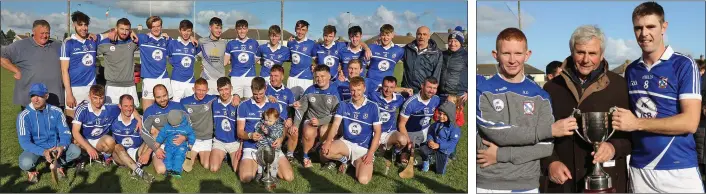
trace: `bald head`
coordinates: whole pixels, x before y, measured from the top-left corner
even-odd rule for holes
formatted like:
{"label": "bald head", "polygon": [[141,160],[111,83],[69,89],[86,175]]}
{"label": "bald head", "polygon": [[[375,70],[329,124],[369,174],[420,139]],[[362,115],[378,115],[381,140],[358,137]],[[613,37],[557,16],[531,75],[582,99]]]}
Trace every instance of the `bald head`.
{"label": "bald head", "polygon": [[427,26],[422,26],[418,28],[416,32],[416,40],[417,46],[421,49],[428,47],[430,36],[431,35],[430,30]]}

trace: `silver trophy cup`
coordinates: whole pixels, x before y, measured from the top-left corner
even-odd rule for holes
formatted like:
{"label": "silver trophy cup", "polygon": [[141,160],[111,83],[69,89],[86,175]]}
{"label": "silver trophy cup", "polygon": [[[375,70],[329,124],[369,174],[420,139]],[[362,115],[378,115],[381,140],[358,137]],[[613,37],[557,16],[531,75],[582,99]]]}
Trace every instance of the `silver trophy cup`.
{"label": "silver trophy cup", "polygon": [[[575,131],[577,135],[582,139],[593,146],[594,151],[597,151],[601,143],[607,141],[612,136],[615,131],[612,127],[612,115],[617,109],[617,107],[611,107],[608,112],[587,112],[583,113],[578,109],[573,110],[572,116],[578,120],[581,119],[581,127]],[[584,193],[604,193],[614,191],[611,178],[603,169],[601,163],[596,163],[593,168],[592,173],[587,176],[585,180],[585,184]]]}
{"label": "silver trophy cup", "polygon": [[263,166],[263,170],[261,182],[265,186],[267,190],[271,191],[272,190],[276,187],[276,178],[271,176],[271,170],[270,165],[274,162],[276,153],[274,149],[270,146],[263,146],[259,148],[258,147],[257,154],[258,163]]}

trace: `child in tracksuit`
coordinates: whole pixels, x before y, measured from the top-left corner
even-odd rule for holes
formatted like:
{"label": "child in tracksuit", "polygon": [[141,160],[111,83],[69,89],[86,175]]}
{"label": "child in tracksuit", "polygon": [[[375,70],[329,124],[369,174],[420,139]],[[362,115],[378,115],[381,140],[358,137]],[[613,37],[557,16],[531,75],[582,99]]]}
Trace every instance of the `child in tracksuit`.
{"label": "child in tracksuit", "polygon": [[449,155],[453,153],[461,136],[460,129],[452,119],[455,118],[456,107],[452,102],[447,101],[439,107],[440,111],[439,121],[432,124],[429,130],[427,137],[428,141],[426,145],[420,147],[422,153],[421,156],[423,160],[423,164],[422,171],[428,171],[430,164],[429,165],[430,155],[434,152],[436,152],[436,166],[435,173],[444,175]]}
{"label": "child in tracksuit", "polygon": [[[182,167],[187,153],[191,148],[195,142],[195,135],[192,127],[189,125],[188,120],[182,112],[175,110],[173,110],[168,113],[167,118],[169,125],[165,125],[159,133],[156,139],[157,144],[166,140],[165,154],[164,162],[167,170],[167,175],[171,175],[177,178],[181,178]],[[174,145],[171,140],[175,138],[178,134],[187,137],[188,144],[185,142],[179,145]],[[162,145],[158,145],[155,147],[159,147]]]}
{"label": "child in tracksuit", "polygon": [[[270,108],[264,112],[262,116],[262,120],[258,122],[255,126],[256,132],[262,135],[262,139],[257,142],[257,147],[259,148],[267,146],[272,146],[272,143],[282,138],[284,125],[282,120],[279,118],[280,114],[276,109]],[[270,174],[271,177],[277,177],[277,171],[279,154],[281,151],[281,145],[277,146],[278,147],[273,147],[273,151],[276,153],[274,162],[270,166],[271,169]],[[259,164],[257,172],[257,177],[261,177],[263,170],[263,164]]]}

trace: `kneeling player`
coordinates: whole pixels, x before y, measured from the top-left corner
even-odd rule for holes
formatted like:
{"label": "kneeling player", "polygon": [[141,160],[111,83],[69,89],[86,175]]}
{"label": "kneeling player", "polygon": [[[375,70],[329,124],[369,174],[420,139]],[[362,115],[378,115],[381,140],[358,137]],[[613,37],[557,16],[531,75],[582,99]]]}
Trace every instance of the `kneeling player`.
{"label": "kneeling player", "polygon": [[139,163],[136,163],[138,154],[146,148],[143,144],[143,141],[137,128],[138,121],[133,114],[135,109],[134,100],[131,95],[124,94],[119,98],[120,102],[119,106],[121,111],[119,116],[115,120],[110,127],[110,129],[115,139],[116,143],[113,151],[115,160],[120,165],[126,166],[132,170],[132,176],[142,179],[148,182],[152,182],[155,178],[148,173],[143,171],[141,168],[143,164]]}
{"label": "kneeling player", "polygon": [[[99,152],[103,152],[103,158],[108,165],[111,161],[110,154],[113,150],[116,141],[107,133],[110,126],[120,113],[119,107],[115,104],[105,104],[105,89],[100,85],[92,85],[89,91],[89,101],[85,101],[77,106],[76,111],[76,117],[73,121],[72,132],[74,140],[81,148],[87,152],[91,160],[99,160]],[[79,169],[82,169],[84,163],[79,163]]]}
{"label": "kneeling player", "polygon": [[222,77],[217,80],[217,88],[220,95],[217,102],[214,102],[212,106],[212,111],[215,128],[213,144],[210,157],[210,168],[211,172],[217,172],[220,168],[224,158],[226,157],[226,154],[230,155],[233,172],[237,171],[238,165],[240,158],[237,154],[241,145],[236,136],[236,121],[235,117],[237,112],[237,108],[231,102],[236,99],[236,96],[232,95],[232,89],[231,80],[227,77]]}
{"label": "kneeling player", "polygon": [[[321,155],[323,160],[327,159],[340,161],[342,164],[339,168],[339,172],[345,173],[347,166],[347,162],[350,160],[356,169],[356,177],[361,184],[367,184],[372,178],[374,155],[375,150],[377,149],[381,131],[381,124],[377,105],[367,100],[364,96],[365,88],[364,79],[360,77],[351,78],[351,88],[352,100],[344,102],[338,106],[332,126],[329,130],[328,136],[322,147]],[[342,138],[338,140],[333,140],[342,122],[345,130]]]}
{"label": "kneeling player", "polygon": [[[397,85],[397,79],[391,75],[383,78],[382,87],[381,91],[366,92],[368,99],[378,105],[380,112],[380,119],[382,123],[382,133],[380,139],[380,143],[385,151],[393,147],[397,148],[390,159],[395,160],[395,153],[399,153],[401,149],[406,142],[406,137],[397,130],[397,112],[403,105],[406,99],[400,94],[395,92]],[[388,169],[386,168],[386,174]]]}

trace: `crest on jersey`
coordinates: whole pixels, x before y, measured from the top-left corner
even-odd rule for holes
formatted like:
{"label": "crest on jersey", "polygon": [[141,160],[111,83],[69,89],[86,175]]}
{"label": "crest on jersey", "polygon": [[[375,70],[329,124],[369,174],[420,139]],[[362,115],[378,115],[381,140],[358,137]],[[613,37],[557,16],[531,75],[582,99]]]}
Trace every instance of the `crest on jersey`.
{"label": "crest on jersey", "polygon": [[294,50],[299,50],[300,45],[295,45],[295,47],[296,49]]}
{"label": "crest on jersey", "polygon": [[380,112],[381,122],[385,122],[389,121],[391,117],[390,113],[386,112]]}
{"label": "crest on jersey", "polygon": [[311,97],[310,96],[309,101],[312,103],[316,102],[316,98],[315,97]]}
{"label": "crest on jersey", "polygon": [[303,47],[303,51],[306,52],[307,51],[307,47]]}
{"label": "crest on jersey", "polygon": [[183,59],[182,57],[181,64],[182,66],[186,68],[188,68],[192,65],[191,64],[192,61],[190,57],[184,57]]}
{"label": "crest on jersey", "polygon": [[231,129],[230,121],[229,123],[227,119],[223,119],[221,124],[222,128],[225,132],[227,132],[231,131],[232,127]]}
{"label": "crest on jersey", "polygon": [[292,62],[295,64],[299,64],[300,60],[300,55],[295,53],[293,54],[292,55]]}
{"label": "crest on jersey", "polygon": [[270,68],[274,65],[274,62],[268,59],[264,61],[266,62],[264,63],[265,67]]}
{"label": "crest on jersey", "polygon": [[249,56],[248,54],[243,52],[244,53],[240,53],[238,56],[238,60],[240,63],[244,63],[248,61],[249,61]]}
{"label": "crest on jersey", "polygon": [[392,56],[392,58],[395,58],[396,56],[397,55],[393,53]]}
{"label": "crest on jersey", "polygon": [[94,59],[92,55],[90,54],[85,54],[82,58],[82,64],[86,66],[90,66],[93,65],[94,61]]}
{"label": "crest on jersey", "polygon": [[110,46],[109,49],[111,51],[115,51],[115,46]]}
{"label": "crest on jersey", "polygon": [[430,117],[425,117],[420,120],[420,125],[423,127],[428,125],[430,121]]}
{"label": "crest on jersey", "polygon": [[652,118],[656,117],[657,113],[657,110],[655,102],[653,101],[648,97],[642,97],[637,100],[636,104],[636,108],[635,112],[638,118]]}
{"label": "crest on jersey", "polygon": [[665,89],[667,87],[668,83],[668,78],[666,77],[661,77],[658,83],[659,84],[659,88],[661,89]]}
{"label": "crest on jersey", "polygon": [[160,119],[158,118],[156,118],[155,121],[155,123],[160,123]]}
{"label": "crest on jersey", "polygon": [[157,61],[161,61],[163,57],[163,52],[161,50],[157,49],[155,50],[154,50],[152,54],[152,58]]}
{"label": "crest on jersey", "polygon": [[364,113],[363,115],[363,119],[367,119],[368,117],[368,113]]}
{"label": "crest on jersey", "polygon": [[524,103],[523,101],[523,106],[525,116],[526,115],[533,115],[535,110],[535,105],[533,101],[525,101]]}
{"label": "crest on jersey", "polygon": [[125,147],[132,147],[134,143],[132,139],[133,138],[125,138],[121,141],[121,145],[123,145]]}
{"label": "crest on jersey", "polygon": [[187,108],[187,112],[190,114],[193,113],[193,109],[191,108]]}
{"label": "crest on jersey", "polygon": [[235,116],[235,111],[231,111],[230,114],[231,112],[231,116]]}
{"label": "crest on jersey", "polygon": [[82,47],[84,51],[88,51],[88,49],[86,45],[83,45]]}
{"label": "crest on jersey", "polygon": [[208,111],[209,109],[209,107],[208,106],[204,104],[203,106],[205,111]]}
{"label": "crest on jersey", "polygon": [[103,131],[103,128],[97,127],[95,128],[91,131],[91,136],[95,136],[93,137],[101,135]]}
{"label": "crest on jersey", "polygon": [[348,129],[349,133],[351,133],[353,135],[359,135],[361,133],[362,129],[361,125],[357,123],[353,122],[350,125],[349,123]]}
{"label": "crest on jersey", "polygon": [[329,97],[327,99],[327,104],[331,104],[332,103],[332,99],[333,98]]}
{"label": "crest on jersey", "polygon": [[335,61],[334,57],[330,55],[328,57],[327,55],[324,59],[324,64],[330,67],[332,67],[334,65]]}
{"label": "crest on jersey", "polygon": [[282,57],[281,53],[279,56],[278,54],[278,58],[281,59]]}
{"label": "crest on jersey", "polygon": [[381,71],[387,71],[390,67],[390,65],[388,61],[384,60],[383,60],[378,63],[378,69]]}

